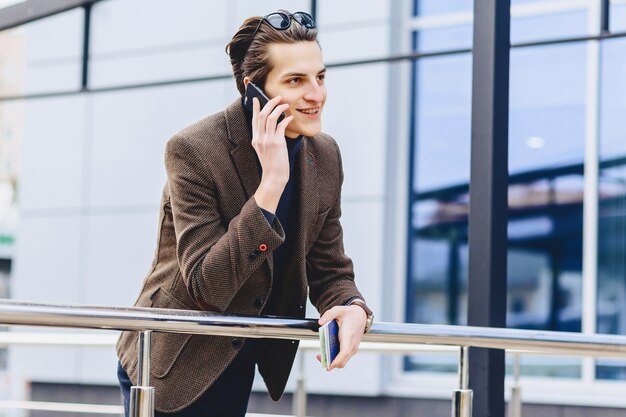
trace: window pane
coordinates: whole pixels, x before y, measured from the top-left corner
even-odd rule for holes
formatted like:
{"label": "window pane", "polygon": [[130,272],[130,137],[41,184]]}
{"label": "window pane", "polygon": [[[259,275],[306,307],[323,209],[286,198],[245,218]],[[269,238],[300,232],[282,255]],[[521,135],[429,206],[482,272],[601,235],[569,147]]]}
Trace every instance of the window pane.
{"label": "window pane", "polygon": [[[512,51],[511,61],[510,136],[509,160],[511,174],[509,191],[508,326],[517,328],[574,331],[581,330],[582,222],[586,47],[582,44],[527,48]],[[468,190],[470,157],[471,57],[464,55],[421,59],[415,66],[415,99],[413,131],[413,176],[407,320],[411,322],[442,324],[466,324],[468,265]],[[524,374],[558,377],[575,377],[581,372],[578,359],[559,361],[537,358],[525,360]],[[417,356],[407,357],[405,369],[429,371],[455,371],[454,363],[443,357]]]}
{"label": "window pane", "polygon": [[414,190],[421,192],[428,190],[467,182],[469,178],[469,160],[471,120],[470,116],[471,100],[471,56],[467,54],[419,60],[416,64],[416,97],[417,101],[415,118],[416,140],[414,147],[415,166],[414,177]]}
{"label": "window pane", "polygon": [[[511,5],[511,40],[512,44],[559,38],[582,36],[588,33],[588,16],[589,6],[576,0],[562,1],[512,0]],[[473,32],[472,28],[473,10],[472,2],[450,1],[418,1],[417,6],[418,26],[419,33],[417,47],[420,52],[443,51],[441,50],[471,48],[473,41]]]}
{"label": "window pane", "polygon": [[[585,44],[514,49],[511,54],[509,148],[509,206],[508,311],[507,322],[509,327],[567,331],[581,331],[582,249],[582,216],[585,96]],[[546,374],[559,374],[546,364]]]}
{"label": "window pane", "polygon": [[510,88],[509,167],[510,173],[519,173],[534,170],[582,163],[584,154],[585,108],[585,60],[586,46],[582,44],[574,44],[513,49],[511,53]]}
{"label": "window pane", "polygon": [[611,0],[611,4],[610,27],[611,32],[621,32],[626,31],[626,1],[622,0]]}
{"label": "window pane", "polygon": [[[466,322],[467,263],[467,226],[470,135],[471,81],[471,54],[452,56],[423,59],[414,63],[415,103],[413,111],[413,152],[411,236],[410,249],[407,315],[407,321],[434,324],[457,324]],[[406,370],[434,372],[456,372],[456,359],[447,355],[412,355],[405,359]]]}
{"label": "window pane", "polygon": [[511,25],[511,43],[516,43],[537,41],[549,39],[579,36],[587,34],[588,30],[587,20],[588,6],[575,0],[555,2],[551,1],[530,1],[512,0],[511,5],[512,20]]}
{"label": "window pane", "polygon": [[415,15],[426,16],[439,15],[448,13],[469,12],[473,11],[473,0],[448,0],[444,1],[438,0],[415,0]]}
{"label": "window pane", "polygon": [[[626,335],[626,134],[623,127],[623,118],[626,113],[626,81],[623,76],[626,65],[626,42],[623,38],[604,42],[602,46],[603,67],[601,77],[601,121],[599,203],[598,263],[597,328],[598,333],[619,334]],[[601,379],[626,379],[626,368],[623,361],[611,360],[598,361],[597,377]]]}
{"label": "window pane", "polygon": [[423,52],[429,52],[462,49],[468,49],[472,47],[473,34],[471,24],[464,25],[432,28],[420,30],[417,39],[418,51]]}

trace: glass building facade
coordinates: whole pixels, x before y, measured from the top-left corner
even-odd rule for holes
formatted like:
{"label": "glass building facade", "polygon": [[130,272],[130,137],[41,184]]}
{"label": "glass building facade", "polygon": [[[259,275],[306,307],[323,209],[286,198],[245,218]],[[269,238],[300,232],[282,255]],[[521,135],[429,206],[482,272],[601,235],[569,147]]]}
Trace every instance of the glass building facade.
{"label": "glass building facade", "polygon": [[[509,120],[508,263],[507,326],[514,328],[577,332],[594,330],[599,333],[625,334],[626,300],[626,204],[626,134],[620,123],[626,112],[626,42],[623,38],[600,40],[572,40],[599,34],[597,2],[556,2],[512,0]],[[467,324],[469,174],[470,168],[472,56],[471,1],[417,1],[414,6],[412,31],[414,52],[438,53],[418,59],[413,63],[412,84],[410,222],[406,318],[408,322],[442,324]],[[562,377],[581,377],[581,360],[527,358],[522,369],[525,374]],[[436,361],[423,355],[406,358],[406,370],[456,370],[454,362]],[[626,368],[614,361],[598,361],[594,371],[596,379],[626,378]],[[611,2],[611,30],[624,29],[626,2]],[[594,220],[597,233],[585,233],[585,206],[596,205],[598,214]],[[593,163],[599,170],[596,196],[585,183],[585,176],[594,171]],[[583,259],[598,259],[591,275],[583,273]],[[594,280],[595,301],[585,293],[583,281]],[[595,150],[598,157],[593,160],[588,156]],[[568,42],[550,42],[570,38]]]}

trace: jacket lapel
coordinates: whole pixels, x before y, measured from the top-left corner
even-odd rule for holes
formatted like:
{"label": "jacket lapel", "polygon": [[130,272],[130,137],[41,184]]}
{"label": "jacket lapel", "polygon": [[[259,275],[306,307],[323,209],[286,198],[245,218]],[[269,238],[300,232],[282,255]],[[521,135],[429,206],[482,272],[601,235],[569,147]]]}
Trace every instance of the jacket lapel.
{"label": "jacket lapel", "polygon": [[[260,183],[259,168],[258,170],[256,152],[251,144],[251,133],[247,118],[240,99],[238,99],[226,108],[225,117],[229,141],[236,145],[231,151],[231,156],[241,184],[244,190],[245,198],[241,205],[250,199],[256,191]],[[269,256],[268,261],[270,275],[273,275],[273,257]]]}
{"label": "jacket lapel", "polygon": [[232,159],[240,181],[245,192],[246,201],[256,192],[260,182],[260,178],[257,163],[257,159],[255,151],[251,144],[251,134],[246,115],[240,99],[238,99],[226,108],[226,122],[229,141],[235,145],[231,152]]}
{"label": "jacket lapel", "polygon": [[306,249],[309,245],[307,244],[311,234],[311,229],[316,223],[319,206],[318,178],[316,161],[313,152],[314,145],[311,141],[315,141],[315,137],[304,137],[302,148],[297,156],[297,187],[298,191],[296,227],[295,236],[295,245],[302,254],[300,259],[304,259],[306,255]]}

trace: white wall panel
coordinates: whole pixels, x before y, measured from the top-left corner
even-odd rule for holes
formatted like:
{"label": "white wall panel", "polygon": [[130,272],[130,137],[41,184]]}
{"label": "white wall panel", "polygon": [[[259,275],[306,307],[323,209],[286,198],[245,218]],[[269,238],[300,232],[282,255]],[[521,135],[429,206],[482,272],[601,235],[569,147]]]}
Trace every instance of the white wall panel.
{"label": "white wall panel", "polygon": [[389,53],[389,31],[386,26],[382,26],[364,27],[346,30],[328,31],[321,30],[318,36],[324,55],[324,59],[326,63],[332,63],[386,57]]}
{"label": "white wall panel", "polygon": [[16,346],[9,349],[9,368],[11,372],[11,378],[17,381],[24,380],[31,381],[61,383],[72,383],[76,381],[79,374],[77,356],[81,348],[71,347],[58,347],[50,346],[40,347]]}
{"label": "white wall panel", "polygon": [[[77,377],[76,379],[78,383],[95,384],[101,384],[118,385],[117,374],[117,368],[118,358],[114,347],[91,348],[81,348],[77,356]],[[110,331],[105,334],[111,334]]]}
{"label": "white wall panel", "polygon": [[90,85],[95,88],[106,86],[141,83],[186,78],[192,78],[228,74],[232,71],[227,54],[224,49],[225,42],[212,42],[215,46],[209,47],[208,42],[206,46],[186,49],[179,49],[175,48],[164,50],[158,54],[134,54],[130,56],[124,56],[109,58],[94,58],[91,62],[91,76]]}
{"label": "white wall panel", "polygon": [[[133,304],[154,255],[158,224],[158,207],[165,178],[163,158],[165,142],[177,131],[202,117],[221,110],[238,96],[233,80],[94,94],[87,98],[32,101],[33,117],[27,115],[24,163],[23,209],[38,209],[23,219],[19,235],[13,295],[34,301],[121,305]],[[227,1],[111,0],[93,5],[91,81],[97,87],[231,72],[224,47],[246,16],[268,14],[283,6],[292,11],[309,11],[309,0],[289,2],[246,0]],[[375,312],[381,309],[385,155],[386,138],[387,64],[331,69],[328,77],[329,99],[324,117],[324,130],[335,137],[341,148],[344,162],[343,217],[346,250],[354,261],[357,283]],[[388,1],[377,0],[336,2],[318,1],[321,42],[327,62],[385,56],[388,49]],[[11,355],[11,370],[16,379],[115,384],[116,357],[112,349],[58,349],[48,350],[24,349]],[[26,74],[30,92],[77,88],[80,81],[80,51],[82,39],[82,11],[76,10],[74,17],[64,17],[72,34],[44,29],[32,34],[43,42],[29,56],[39,62]],[[347,368],[327,375],[311,353],[307,359],[308,386],[311,392],[366,395],[380,392],[380,366],[376,356],[362,354],[354,358]],[[73,38],[61,49],[46,55],[46,35],[56,39]],[[55,140],[40,147],[31,139],[48,134]],[[81,195],[81,180],[87,180],[86,195]]]}
{"label": "white wall panel", "polygon": [[373,310],[380,311],[382,301],[381,296],[383,283],[382,256],[384,243],[383,238],[383,202],[381,198],[370,201],[354,201],[344,198],[342,202],[342,215],[341,220],[344,231],[344,243],[346,252],[354,261],[355,280],[359,289]]}
{"label": "white wall panel", "polygon": [[342,395],[376,395],[380,393],[380,373],[378,355],[369,353],[360,353],[352,357],[346,367],[328,372],[322,368],[319,362],[315,358],[316,352],[308,352],[305,358],[305,370],[307,377],[307,391],[311,393],[321,394]]}
{"label": "white wall panel", "polygon": [[94,112],[91,176],[89,203],[91,207],[117,207],[139,205],[158,205],[165,180],[164,157],[165,144],[172,135],[189,124],[207,115],[223,109],[226,105],[224,98],[226,86],[232,88],[229,81],[194,84],[102,94],[93,96]]}
{"label": "white wall panel", "polygon": [[26,101],[24,105],[25,125],[22,146],[22,165],[19,190],[19,204],[22,211],[41,209],[78,208],[81,202],[82,168],[82,159],[85,140],[85,126],[86,118],[84,97],[67,97],[52,99]]}
{"label": "white wall panel", "polygon": [[81,62],[76,58],[73,58],[52,64],[40,64],[27,66],[24,76],[24,84],[23,94],[47,93],[63,91],[77,91],[81,83],[82,71]]}
{"label": "white wall panel", "polygon": [[285,9],[293,13],[299,11],[310,12],[310,0],[291,0],[288,2],[281,0],[266,0],[262,1],[254,0],[235,0],[234,3],[233,25],[231,29],[233,33],[229,33],[229,37],[233,37],[232,36],[247,17],[256,16],[263,16],[281,9]]}
{"label": "white wall panel", "polygon": [[55,217],[51,216],[46,218],[22,218],[19,225],[17,243],[17,255],[15,261],[14,278],[11,285],[12,298],[20,300],[47,303],[78,303],[81,281],[86,277],[80,276],[82,259],[80,228],[80,220],[78,216],[63,216]]}
{"label": "white wall panel", "polygon": [[25,54],[27,62],[32,65],[34,62],[45,61],[52,62],[67,58],[80,58],[82,54],[84,15],[82,8],[78,8],[60,14],[33,22],[23,26],[25,43]]}
{"label": "white wall panel", "polygon": [[365,21],[380,21],[389,17],[391,5],[389,0],[344,0],[340,1],[324,0],[318,0],[318,21],[323,30],[325,25],[340,25],[350,25],[356,23],[362,23]]}
{"label": "white wall panel", "polygon": [[81,298],[81,303],[97,305],[132,306],[139,294],[142,282],[150,268],[156,246],[159,214],[158,209],[153,212],[145,213],[128,213],[93,215],[89,216],[88,222],[86,282],[86,289]]}
{"label": "white wall panel", "polygon": [[350,198],[360,196],[376,196],[384,193],[386,135],[387,101],[387,64],[373,64],[367,66],[336,68],[329,69],[327,79],[328,98],[323,117],[323,130],[333,136],[339,144],[342,154],[344,174],[343,196]]}
{"label": "white wall panel", "polygon": [[111,0],[94,4],[92,20],[92,53],[97,57],[122,51],[155,50],[166,46],[179,45],[184,49],[185,45],[197,44],[213,38],[225,38],[227,34],[227,22],[225,18],[229,2],[225,0],[206,1],[202,0]]}

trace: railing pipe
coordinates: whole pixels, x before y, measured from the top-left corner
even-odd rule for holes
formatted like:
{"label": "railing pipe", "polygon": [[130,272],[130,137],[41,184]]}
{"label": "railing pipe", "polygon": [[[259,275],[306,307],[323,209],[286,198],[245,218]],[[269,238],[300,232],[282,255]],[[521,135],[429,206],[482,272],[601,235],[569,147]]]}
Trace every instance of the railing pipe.
{"label": "railing pipe", "polygon": [[451,417],[472,417],[472,413],[473,391],[469,387],[469,372],[468,347],[462,346],[460,350],[458,367],[459,381],[459,389],[453,390],[452,405],[452,410]]}
{"label": "railing pipe", "polygon": [[307,400],[305,372],[305,352],[301,351],[299,355],[299,365],[296,390],[294,394],[292,409],[293,414],[297,417],[305,417],[306,415]]}
{"label": "railing pipe", "polygon": [[519,383],[520,373],[520,354],[517,353],[513,355],[513,384],[511,388],[511,394],[509,402],[508,417],[521,417],[521,388]]}
{"label": "railing pipe", "polygon": [[155,388],[150,386],[150,360],[151,338],[151,331],[139,332],[137,342],[138,350],[137,386],[132,386],[130,391],[129,412],[129,417],[154,417],[155,395]]}
{"label": "railing pipe", "polygon": [[[15,301],[0,301],[0,323],[14,325],[142,331],[153,331],[239,337],[311,340],[318,340],[318,325],[315,319],[294,319],[278,317],[244,317],[197,311],[139,308],[116,308],[69,306],[30,303]],[[394,323],[376,323],[368,334],[364,335],[363,341],[406,344],[427,344],[523,350],[531,352],[558,353],[564,355],[626,358],[626,336],[543,331],[460,326]]]}

